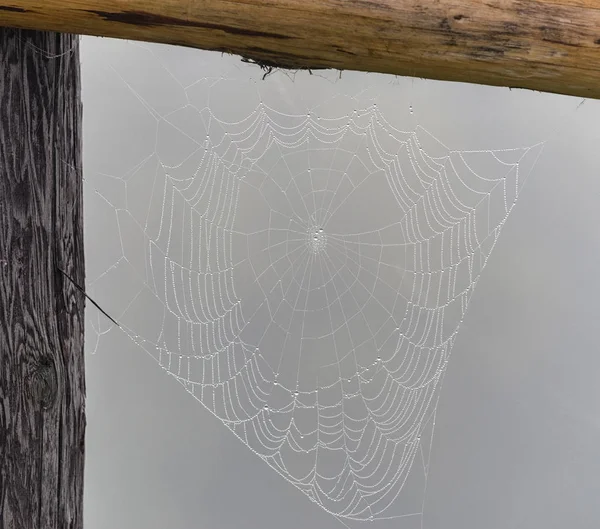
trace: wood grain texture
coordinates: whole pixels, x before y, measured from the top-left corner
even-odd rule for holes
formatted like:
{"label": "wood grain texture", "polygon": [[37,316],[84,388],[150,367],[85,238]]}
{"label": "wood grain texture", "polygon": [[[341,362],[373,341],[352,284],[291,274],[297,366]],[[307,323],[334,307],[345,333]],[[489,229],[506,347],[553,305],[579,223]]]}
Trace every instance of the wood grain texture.
{"label": "wood grain texture", "polygon": [[84,330],[84,297],[57,269],[62,269],[80,284],[84,284],[82,195],[80,74],[78,37],[72,35],[0,28],[0,529],[76,529],[82,526],[85,413],[84,408],[85,391],[83,346]]}
{"label": "wood grain texture", "polygon": [[600,0],[0,0],[0,25],[152,41],[189,46],[237,54],[269,66],[293,68],[333,68],[380,72],[436,79],[525,88],[600,99]]}

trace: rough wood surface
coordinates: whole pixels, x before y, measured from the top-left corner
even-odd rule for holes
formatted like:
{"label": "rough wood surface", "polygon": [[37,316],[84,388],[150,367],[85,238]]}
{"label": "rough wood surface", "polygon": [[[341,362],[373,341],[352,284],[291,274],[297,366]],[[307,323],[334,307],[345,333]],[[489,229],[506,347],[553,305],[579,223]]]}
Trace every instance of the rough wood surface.
{"label": "rough wood surface", "polygon": [[83,345],[84,297],[57,269],[62,269],[80,284],[84,285],[84,271],[81,164],[81,111],[78,36],[0,28],[0,529],[76,529],[82,527],[84,446],[85,417],[84,412],[85,387]]}
{"label": "rough wood surface", "polygon": [[267,67],[351,69],[530,89],[596,98],[600,98],[600,0],[0,0],[0,25],[163,42],[233,53],[261,62]]}

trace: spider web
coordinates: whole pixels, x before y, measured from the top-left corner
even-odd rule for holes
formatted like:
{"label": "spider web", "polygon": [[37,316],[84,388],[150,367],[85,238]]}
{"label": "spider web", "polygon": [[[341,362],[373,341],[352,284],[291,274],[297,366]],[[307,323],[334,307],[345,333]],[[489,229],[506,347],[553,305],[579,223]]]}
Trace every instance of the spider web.
{"label": "spider web", "polygon": [[[118,229],[120,252],[107,268],[88,283],[87,290],[97,299],[116,274],[124,274],[123,295],[127,299],[116,315],[122,330],[259,457],[324,510],[346,523],[396,518],[420,524],[441,381],[473,291],[527,176],[543,145],[493,150],[452,150],[420,125],[401,131],[399,113],[381,108],[367,87],[351,94],[342,80],[327,80],[332,90],[308,105],[303,98],[303,83],[322,82],[307,74],[283,88],[284,73],[265,78],[246,67],[231,75],[206,76],[185,84],[172,75],[181,96],[175,108],[164,108],[114,70],[155,126],[152,151],[131,170],[119,175],[99,174],[87,179],[104,202]],[[98,338],[113,327],[97,312],[90,316],[89,325]]]}

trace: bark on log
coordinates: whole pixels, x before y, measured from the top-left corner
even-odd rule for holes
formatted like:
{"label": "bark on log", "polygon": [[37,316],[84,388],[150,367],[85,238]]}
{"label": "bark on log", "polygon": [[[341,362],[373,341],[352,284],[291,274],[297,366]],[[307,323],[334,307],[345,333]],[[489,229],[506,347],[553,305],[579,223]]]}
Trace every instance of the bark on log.
{"label": "bark on log", "polygon": [[84,440],[85,423],[84,406],[85,387],[83,345],[85,298],[63,274],[61,269],[80,285],[84,284],[83,222],[82,214],[81,113],[78,36],[7,29],[0,29],[0,529],[77,529],[82,527]]}
{"label": "bark on log", "polygon": [[0,0],[0,25],[170,43],[238,54],[269,67],[350,69],[483,84],[525,88],[600,99],[600,0]]}

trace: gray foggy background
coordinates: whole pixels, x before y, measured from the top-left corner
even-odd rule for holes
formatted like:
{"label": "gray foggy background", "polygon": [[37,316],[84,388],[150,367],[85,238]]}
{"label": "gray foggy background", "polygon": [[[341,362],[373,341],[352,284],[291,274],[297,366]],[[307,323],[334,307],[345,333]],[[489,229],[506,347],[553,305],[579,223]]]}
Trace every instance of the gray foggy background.
{"label": "gray foggy background", "polygon": [[[477,285],[455,343],[441,391],[422,517],[369,523],[374,527],[445,529],[597,527],[600,520],[597,494],[600,484],[600,460],[597,455],[600,419],[599,348],[597,332],[600,242],[600,189],[598,155],[600,105],[593,101],[524,91],[347,72],[337,84],[335,72],[324,75],[274,73],[263,81],[261,71],[234,58],[187,49],[83,37],[82,42],[86,248],[88,288],[107,313],[119,318],[137,291],[134,277],[116,264],[123,253],[134,264],[145,255],[133,230],[115,220],[114,207],[137,209],[150,197],[125,195],[122,178],[153,174],[147,158],[154,152],[175,164],[185,156],[186,142],[159,129],[156,116],[173,115],[186,104],[181,89],[204,77],[239,79],[210,97],[213,108],[241,116],[253,107],[253,93],[242,79],[255,78],[259,98],[276,107],[327,114],[333,109],[318,104],[341,90],[366,100],[374,96],[386,117],[406,131],[421,125],[451,149],[469,150],[528,147],[546,140],[545,147],[520,194]],[[279,528],[340,528],[340,522],[322,510],[255,456],[152,358],[88,306],[87,350],[88,424],[85,494],[85,524],[88,529]],[[133,318],[153,332],[151,304],[142,301]]]}

